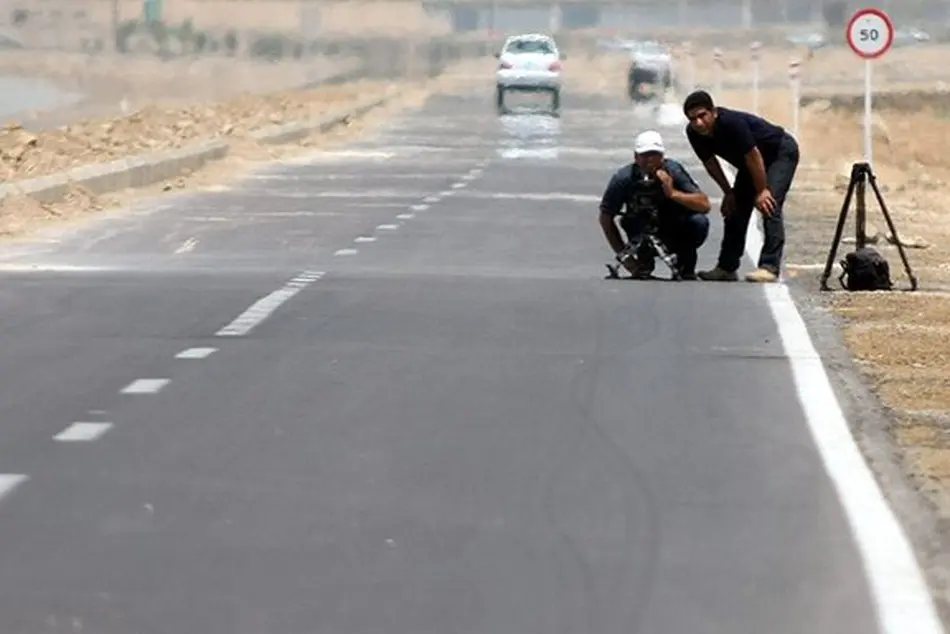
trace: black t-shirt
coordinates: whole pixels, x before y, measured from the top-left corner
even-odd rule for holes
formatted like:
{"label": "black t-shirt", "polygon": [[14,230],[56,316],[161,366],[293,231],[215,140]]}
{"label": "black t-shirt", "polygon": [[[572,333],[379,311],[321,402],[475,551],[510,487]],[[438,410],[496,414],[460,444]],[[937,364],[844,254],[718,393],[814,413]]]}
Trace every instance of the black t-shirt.
{"label": "black t-shirt", "polygon": [[720,157],[732,165],[738,170],[746,170],[745,155],[755,147],[759,147],[766,169],[775,161],[785,132],[783,128],[751,113],[718,107],[718,116],[712,136],[703,136],[696,132],[688,124],[686,128],[687,137],[696,155],[704,162],[715,155]]}
{"label": "black t-shirt", "polygon": [[[636,209],[631,209],[635,180],[640,174],[640,168],[635,163],[631,163],[618,170],[611,178],[603,194],[600,206],[600,212],[607,215],[616,216],[626,211],[636,213]],[[682,164],[673,159],[665,158],[662,166],[671,176],[674,189],[687,193],[697,193],[701,191],[698,185]],[[661,212],[671,211],[691,214],[696,212],[676,202],[665,198]]]}

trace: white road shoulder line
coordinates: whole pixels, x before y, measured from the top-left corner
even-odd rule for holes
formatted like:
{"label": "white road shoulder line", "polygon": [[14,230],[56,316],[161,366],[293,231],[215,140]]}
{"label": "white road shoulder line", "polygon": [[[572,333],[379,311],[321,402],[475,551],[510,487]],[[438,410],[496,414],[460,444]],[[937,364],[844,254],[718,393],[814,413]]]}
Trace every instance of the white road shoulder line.
{"label": "white road shoulder line", "polygon": [[[837,493],[863,561],[882,634],[945,634],[926,581],[907,536],[889,505],[853,436],[833,389],[820,356],[815,348],[803,319],[785,284],[765,284],[764,292],[791,367],[797,396],[805,416],[805,420],[828,475]],[[756,263],[763,244],[763,234],[754,211],[746,244],[746,255]],[[735,178],[735,171],[724,163],[724,170],[731,181]]]}
{"label": "white road shoulder line", "polygon": [[[233,321],[219,330],[215,336],[241,336],[245,335],[271,315],[278,307],[298,293],[311,283],[323,277],[324,273],[320,271],[307,271],[295,277],[282,287],[259,299]],[[336,251],[337,256],[346,250]],[[352,253],[356,253],[356,249],[351,249]]]}
{"label": "white road shoulder line", "polygon": [[18,486],[27,480],[29,476],[17,474],[0,474],[0,499],[1,499],[9,494]]}
{"label": "white road shoulder line", "polygon": [[197,347],[195,348],[190,348],[182,351],[175,355],[175,358],[182,359],[202,359],[206,358],[215,352],[218,348],[208,347]]}
{"label": "white road shoulder line", "polygon": [[157,393],[171,381],[168,379],[146,378],[148,379],[137,379],[125,387],[121,392],[124,394],[150,394]]}
{"label": "white road shoulder line", "polygon": [[58,434],[54,436],[54,440],[62,442],[83,442],[95,440],[103,435],[107,431],[113,427],[113,424],[108,422],[75,422]]}

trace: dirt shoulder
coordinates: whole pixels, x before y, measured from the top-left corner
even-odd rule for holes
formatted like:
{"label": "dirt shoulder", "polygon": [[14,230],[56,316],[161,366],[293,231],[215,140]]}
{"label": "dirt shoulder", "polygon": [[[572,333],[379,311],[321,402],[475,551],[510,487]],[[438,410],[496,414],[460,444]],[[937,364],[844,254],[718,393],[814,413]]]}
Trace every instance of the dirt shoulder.
{"label": "dirt shoulder", "polygon": [[[845,195],[852,163],[863,160],[863,96],[852,87],[833,93],[822,80],[850,73],[862,64],[852,57],[833,64],[826,59],[804,69],[806,87],[798,137],[802,152],[801,164],[786,212],[788,280],[815,307],[832,318],[861,378],[883,411],[882,436],[892,450],[904,480],[918,493],[942,540],[934,555],[945,557],[950,517],[950,258],[946,255],[950,237],[950,217],[946,212],[946,188],[950,180],[950,157],[944,149],[950,134],[950,101],[931,80],[918,81],[906,73],[902,83],[890,83],[876,93],[873,124],[873,156],[877,181],[921,289],[915,293],[849,293],[839,289],[837,265],[829,281],[837,293],[819,293],[819,279],[830,248]],[[889,262],[897,288],[908,288],[909,282],[874,195],[868,191],[868,234]],[[791,93],[787,88],[761,92],[761,111],[765,116],[792,129]],[[716,95],[720,104],[750,110],[753,98],[748,90],[733,90]],[[923,49],[911,66],[926,74],[939,64],[939,54]],[[838,248],[836,262],[854,247],[854,210],[852,205],[844,235],[847,241]],[[869,421],[864,417],[852,421],[863,434]],[[822,89],[808,89],[809,81]]]}
{"label": "dirt shoulder", "polygon": [[[57,173],[71,168],[182,147],[210,140],[226,140],[231,148],[227,157],[209,164],[195,172],[149,187],[97,196],[77,186],[66,199],[49,205],[24,196],[9,196],[0,201],[0,237],[11,239],[28,238],[36,230],[53,223],[74,223],[98,211],[118,208],[140,197],[216,185],[236,177],[260,163],[297,155],[317,147],[344,143],[381,122],[400,109],[418,105],[433,91],[457,78],[453,68],[440,78],[396,81],[362,81],[303,90],[245,93],[230,98],[206,101],[194,100],[184,105],[150,104],[124,115],[84,119],[59,128],[33,132],[15,124],[0,128],[0,173],[7,184]],[[345,112],[357,104],[385,96],[390,98],[386,105],[325,133],[314,133],[305,139],[282,145],[267,145],[256,142],[250,134],[265,127],[297,121],[314,120]]]}

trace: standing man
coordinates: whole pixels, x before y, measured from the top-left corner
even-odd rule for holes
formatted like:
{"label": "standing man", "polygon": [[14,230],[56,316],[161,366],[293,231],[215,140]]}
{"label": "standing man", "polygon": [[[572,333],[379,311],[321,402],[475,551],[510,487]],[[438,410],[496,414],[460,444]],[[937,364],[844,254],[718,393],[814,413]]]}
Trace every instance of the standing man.
{"label": "standing man", "polygon": [[[715,106],[708,92],[699,90],[688,95],[684,102],[684,113],[688,120],[686,133],[694,152],[723,192],[722,214],[724,219],[724,230],[717,266],[711,270],[698,273],[701,279],[715,281],[736,281],[753,207],[761,212],[763,219],[764,239],[757,270],[747,275],[746,280],[752,282],[773,282],[779,279],[785,241],[783,206],[799,163],[799,148],[795,139],[781,127],[751,113]],[[716,157],[722,158],[736,168],[737,174],[733,186],[728,182]]]}
{"label": "standing man", "polygon": [[[643,132],[635,139],[635,161],[619,169],[612,177],[602,197],[599,219],[604,235],[615,254],[619,254],[626,245],[617,228],[616,217],[621,216],[620,225],[627,237],[627,241],[632,243],[642,235],[647,221],[639,207],[637,183],[645,174],[659,183],[656,189],[658,237],[677,258],[679,272],[683,279],[696,279],[697,251],[708,236],[710,201],[680,162],[666,157],[663,139],[659,133],[651,130]],[[655,256],[652,250],[640,249],[635,261],[624,262],[624,266],[637,278],[649,278],[654,270]]]}

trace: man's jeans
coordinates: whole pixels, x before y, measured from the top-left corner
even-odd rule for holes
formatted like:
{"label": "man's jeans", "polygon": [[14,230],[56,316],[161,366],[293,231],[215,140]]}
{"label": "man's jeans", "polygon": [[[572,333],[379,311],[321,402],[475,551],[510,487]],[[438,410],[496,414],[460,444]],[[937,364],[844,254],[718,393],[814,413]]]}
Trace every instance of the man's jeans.
{"label": "man's jeans", "polygon": [[[694,274],[698,256],[697,250],[705,241],[708,235],[710,225],[708,215],[700,213],[692,213],[675,216],[670,219],[664,219],[659,226],[657,236],[677,258],[678,267],[681,273]],[[620,224],[627,237],[628,242],[632,242],[641,236],[644,223],[642,217],[635,214],[622,217]],[[642,248],[638,255],[638,260],[646,265],[646,269],[651,269],[652,257],[648,260]]]}
{"label": "man's jeans", "polygon": [[[786,134],[781,144],[777,158],[772,164],[766,166],[767,183],[776,202],[776,208],[770,216],[762,215],[764,240],[757,266],[779,275],[785,243],[784,214],[784,203],[799,163],[799,147],[792,135]],[[723,235],[718,262],[719,268],[731,272],[738,270],[745,248],[746,237],[754,206],[756,194],[751,175],[746,168],[738,172],[733,187],[736,205],[732,214],[724,219]]]}

